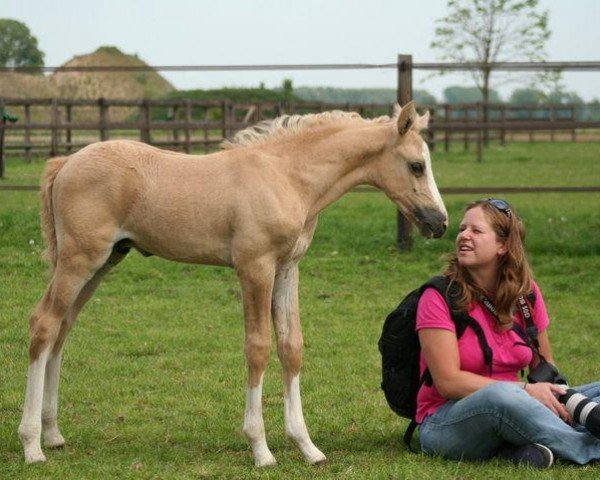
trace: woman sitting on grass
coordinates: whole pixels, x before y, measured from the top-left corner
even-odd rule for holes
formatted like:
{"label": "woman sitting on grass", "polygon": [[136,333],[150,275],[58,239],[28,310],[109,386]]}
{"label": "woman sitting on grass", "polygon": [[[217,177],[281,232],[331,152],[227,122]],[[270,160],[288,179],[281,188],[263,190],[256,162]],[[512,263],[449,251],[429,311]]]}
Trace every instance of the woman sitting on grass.
{"label": "woman sitting on grass", "polygon": [[[567,409],[556,398],[567,390],[565,386],[546,382],[529,383],[519,380],[519,372],[527,367],[534,368],[540,363],[525,332],[525,314],[516,304],[533,291],[535,298],[526,301],[533,321],[539,332],[539,352],[549,363],[554,363],[547,331],[549,321],[542,294],[533,279],[524,249],[524,228],[514,210],[503,200],[490,199],[468,204],[456,241],[456,251],[445,273],[461,292],[459,303],[481,327],[492,353],[491,365],[486,365],[481,345],[474,329],[468,326],[459,340],[446,301],[434,288],[428,288],[421,297],[417,314],[417,329],[422,349],[421,370],[429,369],[433,383],[422,385],[417,398],[417,421],[420,425],[420,440],[424,452],[454,459],[486,459],[496,456],[539,467],[550,467],[555,456],[583,465],[600,457],[600,441],[583,427],[574,423]],[[600,403],[600,382],[574,389]]]}

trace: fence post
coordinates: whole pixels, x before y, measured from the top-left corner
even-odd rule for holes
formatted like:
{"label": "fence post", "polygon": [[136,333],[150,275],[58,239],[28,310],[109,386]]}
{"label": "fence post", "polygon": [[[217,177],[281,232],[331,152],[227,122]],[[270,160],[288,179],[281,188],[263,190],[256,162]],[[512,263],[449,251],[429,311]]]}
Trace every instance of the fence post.
{"label": "fence post", "polygon": [[[576,122],[576,117],[575,106],[574,103],[571,107],[571,120],[572,122]],[[575,142],[576,140],[576,131],[574,127],[571,134],[572,142]]]}
{"label": "fence post", "polygon": [[[533,116],[533,110],[530,106],[527,111],[528,111],[527,118],[530,125],[532,124]],[[529,142],[533,144],[534,138],[533,130],[529,130]]]}
{"label": "fence post", "polygon": [[[412,55],[398,55],[397,71],[398,73],[397,100],[402,107],[412,100]],[[404,216],[400,210],[397,210],[397,248],[401,251],[412,250],[413,241],[411,233],[412,225],[408,219]]]}
{"label": "fence post", "polygon": [[102,97],[98,99],[99,111],[100,141],[104,141],[108,140],[108,133],[106,128],[107,118],[107,113],[108,107],[107,107],[105,99]]}
{"label": "fence post", "polygon": [[[180,148],[179,136],[179,132],[177,128],[174,128],[172,133],[173,135],[173,140],[175,150]],[[177,123],[178,119],[177,120],[178,115],[179,105],[175,104],[174,106],[173,104],[172,111],[171,120]]]}
{"label": "fence post", "polygon": [[296,103],[291,101],[287,101],[285,102],[286,108],[286,112],[288,115],[292,115],[296,114]]}
{"label": "fence post", "polygon": [[140,130],[140,135],[141,141],[150,144],[151,140],[150,133],[150,108],[148,100],[144,99],[140,107],[142,111],[142,124]]}
{"label": "fence post", "polygon": [[0,178],[4,178],[5,169],[4,154],[4,149],[5,127],[6,122],[4,114],[4,100],[0,98]]}
{"label": "fence post", "polygon": [[205,123],[205,125],[203,129],[203,136],[204,144],[203,142],[204,153],[208,153],[209,151],[210,146],[209,139],[209,130],[207,126],[206,125],[210,122],[209,111],[209,107],[205,107],[204,110],[204,114],[203,118]]}
{"label": "fence post", "polygon": [[283,111],[283,107],[281,102],[279,102],[275,104],[273,110],[273,114],[275,118],[281,116]]}
{"label": "fence post", "polygon": [[72,131],[70,127],[70,126],[72,122],[72,106],[70,103],[66,105],[66,123],[68,124],[69,128],[67,128],[66,133],[66,150],[69,154],[72,150]]}
{"label": "fence post", "polygon": [[223,121],[222,132],[222,136],[223,140],[227,139],[229,136],[229,131],[228,127],[229,123],[229,115],[230,111],[229,106],[229,101],[225,100],[223,101],[222,102],[222,117]]}
{"label": "fence post", "polygon": [[50,156],[54,157],[58,155],[58,145],[59,141],[58,136],[58,125],[59,121],[58,102],[56,97],[52,99],[51,106],[51,143]]}
{"label": "fence post", "polygon": [[449,104],[445,104],[444,107],[444,123],[445,127],[444,136],[444,151],[447,152],[449,151],[450,137],[450,132],[448,128],[450,119],[450,108],[451,108]]}
{"label": "fence post", "polygon": [[185,139],[185,152],[189,154],[191,150],[191,145],[190,126],[192,115],[191,100],[186,98],[185,103],[185,127],[184,131]]}
{"label": "fence post", "polygon": [[[467,128],[464,132],[464,150],[467,151],[469,150],[470,132]],[[470,122],[470,109],[465,105],[463,105],[464,117],[464,121],[465,123]]]}
{"label": "fence post", "polygon": [[555,131],[554,127],[555,117],[555,107],[553,103],[551,106],[550,104],[549,114],[549,118],[552,123],[552,127],[550,133],[551,138],[551,142],[555,142]]}
{"label": "fence post", "polygon": [[28,162],[31,162],[31,133],[30,129],[31,117],[31,107],[29,103],[24,104],[25,121],[24,132],[25,152],[26,158]]}
{"label": "fence post", "polygon": [[502,103],[501,108],[501,118],[502,128],[500,134],[500,142],[503,147],[506,143],[506,131],[505,127],[506,119],[506,105]]}
{"label": "fence post", "polygon": [[436,145],[436,132],[434,124],[436,123],[436,108],[432,106],[429,111],[430,113],[429,127],[427,131],[428,133],[429,145],[431,152],[435,151]]}
{"label": "fence post", "polygon": [[253,123],[257,123],[261,121],[263,116],[263,112],[262,105],[260,102],[257,102],[256,105],[256,109]]}

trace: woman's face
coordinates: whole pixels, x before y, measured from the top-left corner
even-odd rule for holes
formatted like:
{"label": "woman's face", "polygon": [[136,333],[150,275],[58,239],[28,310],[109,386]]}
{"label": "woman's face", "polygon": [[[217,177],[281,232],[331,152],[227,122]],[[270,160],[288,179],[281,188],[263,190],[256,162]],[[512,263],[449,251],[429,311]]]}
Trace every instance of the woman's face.
{"label": "woman's face", "polygon": [[473,271],[495,269],[497,266],[499,257],[506,253],[506,249],[503,242],[499,241],[498,238],[482,208],[478,206],[471,209],[466,212],[461,222],[456,242],[458,261],[461,266]]}

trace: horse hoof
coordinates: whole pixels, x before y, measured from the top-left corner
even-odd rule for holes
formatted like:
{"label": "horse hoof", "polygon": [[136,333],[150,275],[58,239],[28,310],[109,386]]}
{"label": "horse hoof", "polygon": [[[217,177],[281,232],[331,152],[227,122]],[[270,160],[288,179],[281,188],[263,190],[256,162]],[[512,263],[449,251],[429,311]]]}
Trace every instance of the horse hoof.
{"label": "horse hoof", "polygon": [[326,466],[330,463],[329,462],[327,458],[323,458],[323,459],[317,461],[311,464],[313,465],[313,466],[321,468]]}
{"label": "horse hoof", "polygon": [[25,452],[25,462],[28,464],[39,463],[47,461],[45,456],[41,450],[38,451],[34,452]]}
{"label": "horse hoof", "polygon": [[53,442],[46,441],[44,444],[46,448],[55,449],[59,449],[64,448],[66,442],[63,438],[61,441],[57,440],[58,441],[51,441]]}
{"label": "horse hoof", "polygon": [[307,462],[312,465],[319,466],[325,465],[327,462],[327,458],[320,450],[313,446],[313,451],[309,452],[304,452]]}
{"label": "horse hoof", "polygon": [[274,466],[277,464],[275,457],[271,459],[262,461],[255,461],[255,467],[260,468],[262,468]]}
{"label": "horse hoof", "polygon": [[44,441],[44,445],[48,448],[54,449],[63,448],[65,445],[65,440],[63,436],[59,433],[57,433],[57,434],[45,436]]}

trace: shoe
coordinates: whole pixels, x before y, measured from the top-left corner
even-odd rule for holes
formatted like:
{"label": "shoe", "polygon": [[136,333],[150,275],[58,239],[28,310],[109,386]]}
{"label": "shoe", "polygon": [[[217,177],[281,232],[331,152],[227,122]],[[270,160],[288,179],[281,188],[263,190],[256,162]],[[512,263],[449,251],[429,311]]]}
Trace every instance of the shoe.
{"label": "shoe", "polygon": [[500,449],[497,457],[511,461],[516,464],[521,465],[530,466],[538,468],[547,468],[551,467],[554,461],[554,456],[551,450],[547,447],[537,443],[520,446],[516,446],[508,444]]}

